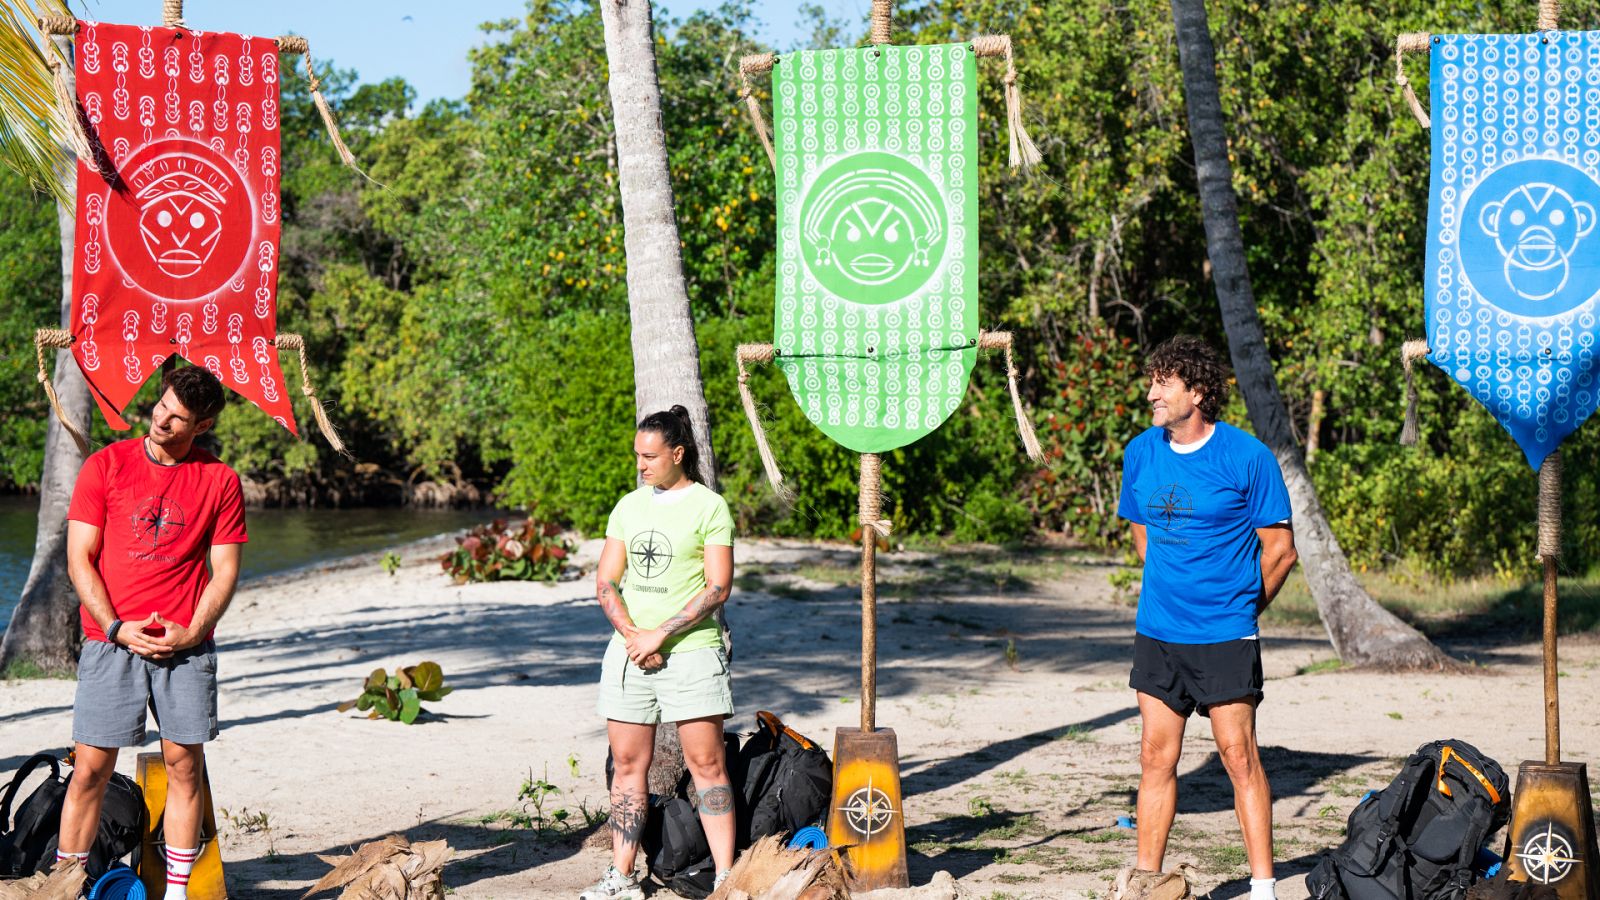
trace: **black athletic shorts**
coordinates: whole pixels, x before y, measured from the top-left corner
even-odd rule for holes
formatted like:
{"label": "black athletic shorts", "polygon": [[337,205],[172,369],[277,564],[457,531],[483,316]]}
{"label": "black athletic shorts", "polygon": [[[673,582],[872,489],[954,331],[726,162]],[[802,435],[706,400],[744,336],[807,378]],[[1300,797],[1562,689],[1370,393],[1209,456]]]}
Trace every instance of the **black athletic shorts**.
{"label": "black athletic shorts", "polygon": [[1201,715],[1209,715],[1208,709],[1211,705],[1248,698],[1259,704],[1264,695],[1259,639],[1251,638],[1204,644],[1185,644],[1165,642],[1136,633],[1133,664],[1129,684],[1134,690],[1156,697],[1181,716],[1187,717],[1198,709]]}

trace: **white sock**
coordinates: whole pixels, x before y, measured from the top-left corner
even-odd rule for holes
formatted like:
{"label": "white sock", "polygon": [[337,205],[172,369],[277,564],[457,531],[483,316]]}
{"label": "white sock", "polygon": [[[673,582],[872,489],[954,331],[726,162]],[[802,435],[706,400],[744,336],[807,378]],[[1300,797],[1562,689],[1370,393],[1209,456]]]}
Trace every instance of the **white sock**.
{"label": "white sock", "polygon": [[1250,900],[1275,900],[1275,878],[1252,878],[1250,880]]}
{"label": "white sock", "polygon": [[199,849],[181,849],[168,846],[165,850],[167,887],[164,900],[186,900],[189,877],[194,864],[200,853]]}
{"label": "white sock", "polygon": [[56,863],[58,864],[65,860],[71,859],[75,860],[81,865],[85,865],[89,854],[88,852],[76,853],[63,852],[58,849],[56,852]]}

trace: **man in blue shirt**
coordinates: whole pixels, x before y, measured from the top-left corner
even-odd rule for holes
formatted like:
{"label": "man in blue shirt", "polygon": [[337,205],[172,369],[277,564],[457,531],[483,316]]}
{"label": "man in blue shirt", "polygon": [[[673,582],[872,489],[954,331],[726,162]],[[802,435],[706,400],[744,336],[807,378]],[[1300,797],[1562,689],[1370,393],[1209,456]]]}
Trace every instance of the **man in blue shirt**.
{"label": "man in blue shirt", "polygon": [[1234,787],[1236,810],[1251,871],[1251,900],[1274,898],[1270,786],[1260,763],[1255,731],[1256,707],[1264,695],[1257,617],[1274,598],[1296,561],[1288,493],[1275,457],[1259,440],[1216,418],[1228,391],[1228,371],[1202,339],[1179,335],[1156,348],[1145,362],[1154,425],[1126,447],[1118,515],[1131,523],[1135,547],[1144,564],[1130,686],[1136,690],[1142,723],[1141,776],[1137,807],[1137,871],[1160,873],[1177,800],[1176,771],[1188,716],[1197,710],[1209,718],[1220,756]]}

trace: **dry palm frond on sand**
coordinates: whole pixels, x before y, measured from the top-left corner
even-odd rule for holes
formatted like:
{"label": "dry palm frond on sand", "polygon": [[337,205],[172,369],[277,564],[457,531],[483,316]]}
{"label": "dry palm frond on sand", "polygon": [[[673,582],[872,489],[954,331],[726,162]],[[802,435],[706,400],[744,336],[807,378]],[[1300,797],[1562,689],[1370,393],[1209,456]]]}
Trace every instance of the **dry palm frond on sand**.
{"label": "dry palm frond on sand", "polygon": [[454,850],[443,840],[412,844],[400,835],[392,834],[360,846],[350,857],[318,856],[322,861],[334,867],[304,894],[303,899],[334,888],[344,887],[339,900],[442,900],[444,893],[440,872]]}
{"label": "dry palm frond on sand", "polygon": [[17,881],[0,882],[0,900],[76,900],[86,878],[83,868],[76,860],[68,860],[57,864],[48,874],[41,872]]}
{"label": "dry palm frond on sand", "polygon": [[785,849],[780,836],[774,835],[759,840],[739,856],[727,878],[708,900],[846,900],[850,897],[842,858],[837,853]]}

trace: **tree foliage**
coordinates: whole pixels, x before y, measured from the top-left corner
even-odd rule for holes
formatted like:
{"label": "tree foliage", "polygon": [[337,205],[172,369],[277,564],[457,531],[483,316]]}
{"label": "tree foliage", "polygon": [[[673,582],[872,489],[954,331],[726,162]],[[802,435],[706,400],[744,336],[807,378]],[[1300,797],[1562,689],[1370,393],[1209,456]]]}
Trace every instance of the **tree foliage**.
{"label": "tree foliage", "polygon": [[[522,17],[486,25],[487,44],[472,52],[473,88],[463,102],[422,105],[402,81],[360,84],[354,72],[335,72],[323,82],[370,182],[339,166],[300,78],[284,83],[284,224],[280,327],[306,334],[319,387],[362,465],[401,485],[422,478],[476,484],[592,533],[631,483],[632,380],[621,222],[600,16],[591,3],[533,0]],[[1017,444],[999,361],[980,359],[966,402],[943,429],[885,458],[885,493],[899,530],[1005,540],[1045,528],[1100,545],[1119,539],[1114,510],[1122,445],[1148,423],[1137,363],[1145,347],[1183,330],[1223,342],[1211,294],[1171,22],[1165,5],[1062,0],[900,3],[896,40],[935,43],[1003,31],[1015,42],[1028,123],[1046,158],[1031,174],[1008,169],[1000,61],[980,62],[982,323],[1018,333],[1026,388],[1050,461],[1028,465]],[[1400,449],[1400,341],[1420,334],[1429,143],[1394,87],[1393,37],[1401,31],[1528,31],[1536,24],[1532,3],[1215,0],[1209,7],[1250,269],[1280,383],[1299,437],[1320,429],[1312,475],[1340,540],[1358,566],[1411,563],[1436,572],[1523,571],[1532,563],[1535,478],[1491,417],[1435,370],[1421,374],[1424,445]],[[771,338],[774,212],[771,169],[739,102],[737,60],[758,47],[748,4],[658,24],[658,62],[684,258],[725,489],[743,530],[842,538],[854,527],[856,460],[806,422],[775,371],[753,375],[775,449],[800,498],[787,510],[766,489],[735,390],[734,346]],[[50,204],[0,172],[0,332],[5,338],[0,408],[13,425],[0,434],[0,477],[23,486],[36,479],[44,405],[31,376],[30,329],[54,322],[55,230]],[[348,489],[357,467],[239,407],[220,426],[225,455],[252,479],[294,486],[291,495],[321,502],[373,497]],[[1600,559],[1600,522],[1586,504],[1569,503],[1566,562],[1581,569]],[[1568,497],[1597,489],[1600,438],[1585,428],[1568,441]],[[865,36],[864,23],[830,21],[811,6],[816,42],[835,45]],[[1579,28],[1596,19],[1597,0],[1571,0],[1563,24]],[[1314,392],[1326,394],[1325,417],[1309,422]],[[1426,63],[1417,59],[1409,73],[1425,97]]]}

